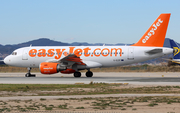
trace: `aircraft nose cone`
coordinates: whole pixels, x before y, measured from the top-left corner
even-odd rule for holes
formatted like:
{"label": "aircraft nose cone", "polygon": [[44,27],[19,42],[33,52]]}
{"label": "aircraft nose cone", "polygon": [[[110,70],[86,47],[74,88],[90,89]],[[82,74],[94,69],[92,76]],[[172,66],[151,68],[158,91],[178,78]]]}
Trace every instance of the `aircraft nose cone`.
{"label": "aircraft nose cone", "polygon": [[10,62],[10,60],[8,56],[4,58],[4,63],[8,65]]}

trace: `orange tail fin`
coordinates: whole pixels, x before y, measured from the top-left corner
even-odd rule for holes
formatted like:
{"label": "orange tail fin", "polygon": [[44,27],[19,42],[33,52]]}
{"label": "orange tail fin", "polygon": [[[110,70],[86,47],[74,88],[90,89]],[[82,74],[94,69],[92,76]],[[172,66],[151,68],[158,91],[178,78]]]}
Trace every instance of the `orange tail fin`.
{"label": "orange tail fin", "polygon": [[154,22],[146,32],[141,38],[138,42],[130,46],[148,46],[159,47],[163,47],[164,42],[165,38],[168,25],[170,17],[171,14],[169,13],[165,14],[161,14]]}

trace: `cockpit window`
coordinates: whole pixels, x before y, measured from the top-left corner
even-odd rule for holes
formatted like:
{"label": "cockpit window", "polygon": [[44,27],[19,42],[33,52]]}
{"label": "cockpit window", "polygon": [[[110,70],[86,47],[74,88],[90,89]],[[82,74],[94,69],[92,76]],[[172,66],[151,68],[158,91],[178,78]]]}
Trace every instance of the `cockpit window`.
{"label": "cockpit window", "polygon": [[17,55],[17,52],[12,52],[12,55]]}

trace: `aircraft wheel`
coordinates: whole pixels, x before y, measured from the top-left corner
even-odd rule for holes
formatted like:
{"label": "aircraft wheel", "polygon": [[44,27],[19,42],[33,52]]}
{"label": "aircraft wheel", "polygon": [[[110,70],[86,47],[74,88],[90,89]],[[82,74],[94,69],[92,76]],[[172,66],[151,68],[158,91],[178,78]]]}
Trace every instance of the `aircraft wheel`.
{"label": "aircraft wheel", "polygon": [[26,76],[24,77],[37,77],[35,76],[37,75],[28,73],[24,75]]}
{"label": "aircraft wheel", "polygon": [[26,68],[28,69],[28,73],[25,74],[25,77],[36,77],[36,75],[35,74],[31,74],[30,72],[32,68],[30,67]]}
{"label": "aircraft wheel", "polygon": [[92,77],[93,75],[94,74],[90,71],[87,71],[86,73],[86,77]]}
{"label": "aircraft wheel", "polygon": [[24,77],[29,77],[30,74],[28,73],[24,75],[26,76]]}
{"label": "aircraft wheel", "polygon": [[75,72],[74,75],[74,77],[81,77],[81,73],[79,72]]}

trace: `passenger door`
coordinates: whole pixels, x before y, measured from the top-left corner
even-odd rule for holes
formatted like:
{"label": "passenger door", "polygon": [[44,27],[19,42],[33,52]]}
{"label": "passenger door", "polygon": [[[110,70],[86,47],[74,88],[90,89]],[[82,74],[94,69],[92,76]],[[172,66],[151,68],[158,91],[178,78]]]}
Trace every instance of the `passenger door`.
{"label": "passenger door", "polygon": [[23,51],[22,58],[22,60],[28,60],[28,49],[26,47]]}
{"label": "passenger door", "polygon": [[134,48],[129,48],[128,53],[128,60],[134,60]]}

